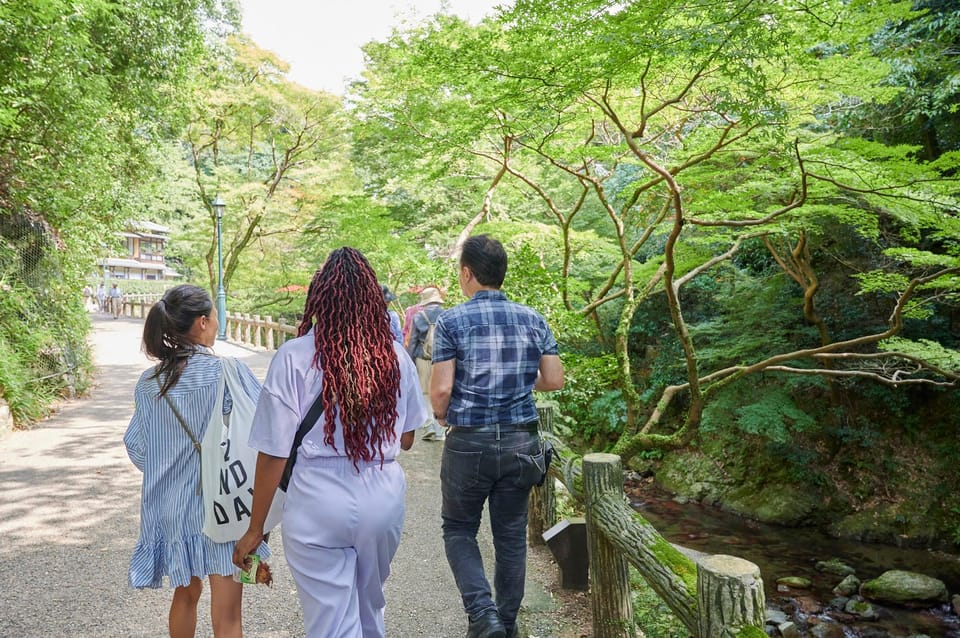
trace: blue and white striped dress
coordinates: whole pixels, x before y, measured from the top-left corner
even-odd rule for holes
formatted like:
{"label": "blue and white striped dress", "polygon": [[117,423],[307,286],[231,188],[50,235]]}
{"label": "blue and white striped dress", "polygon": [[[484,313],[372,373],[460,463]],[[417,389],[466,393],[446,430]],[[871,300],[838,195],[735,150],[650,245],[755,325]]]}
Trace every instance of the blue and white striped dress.
{"label": "blue and white striped dress", "polygon": [[[216,543],[203,534],[203,503],[197,489],[200,478],[200,458],[166,400],[158,397],[159,389],[151,368],[143,373],[135,389],[135,410],[124,437],[124,442],[129,458],[143,473],[140,537],[133,554],[129,570],[129,582],[134,588],[162,587],[166,575],[172,587],[187,586],[192,577],[203,578],[210,574],[233,575],[232,555],[235,543]],[[167,394],[180,412],[198,441],[202,441],[216,398],[222,365],[220,360],[204,348],[189,358],[178,382]],[[238,361],[241,383],[255,402],[260,394],[260,383],[246,365]],[[233,407],[230,395],[226,393],[222,412],[227,413]],[[257,550],[264,559],[270,555],[265,543]]]}

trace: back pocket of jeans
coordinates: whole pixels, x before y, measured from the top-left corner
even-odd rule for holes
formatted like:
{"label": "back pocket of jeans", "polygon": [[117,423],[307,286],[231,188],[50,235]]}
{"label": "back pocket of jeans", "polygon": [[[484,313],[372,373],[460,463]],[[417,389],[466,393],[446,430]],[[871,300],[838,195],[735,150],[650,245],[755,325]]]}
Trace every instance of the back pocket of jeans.
{"label": "back pocket of jeans", "polygon": [[460,451],[453,449],[448,445],[443,454],[441,465],[441,483],[444,488],[450,488],[457,492],[472,488],[479,482],[480,470],[480,464],[482,453],[478,451]]}
{"label": "back pocket of jeans", "polygon": [[516,454],[519,470],[516,480],[517,487],[522,488],[531,488],[537,485],[542,481],[547,469],[545,456],[542,449],[532,455],[522,454]]}

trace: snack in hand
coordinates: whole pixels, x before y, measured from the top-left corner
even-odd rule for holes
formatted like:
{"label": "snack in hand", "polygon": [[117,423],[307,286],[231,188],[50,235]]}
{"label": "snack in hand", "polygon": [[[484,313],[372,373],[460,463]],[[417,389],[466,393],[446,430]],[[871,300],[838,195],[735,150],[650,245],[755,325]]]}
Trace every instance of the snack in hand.
{"label": "snack in hand", "polygon": [[268,564],[260,559],[259,555],[255,554],[248,554],[244,562],[244,568],[236,570],[234,576],[235,581],[245,584],[261,584],[272,585],[272,573]]}
{"label": "snack in hand", "polygon": [[268,586],[272,586],[272,574],[269,565],[265,562],[261,561],[257,567],[255,580],[256,584],[264,584]]}

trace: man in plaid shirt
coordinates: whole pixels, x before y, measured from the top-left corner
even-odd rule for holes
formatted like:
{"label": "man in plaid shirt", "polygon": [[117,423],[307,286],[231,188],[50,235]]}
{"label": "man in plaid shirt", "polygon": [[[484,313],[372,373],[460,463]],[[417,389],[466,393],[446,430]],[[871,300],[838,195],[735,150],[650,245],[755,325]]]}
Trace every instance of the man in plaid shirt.
{"label": "man in plaid shirt", "polygon": [[[500,289],[506,273],[507,257],[501,242],[484,234],[466,239],[460,259],[459,283],[468,301],[441,314],[436,324],[430,397],[436,420],[449,428],[441,462],[443,536],[446,555],[461,594],[469,622],[467,638],[500,638],[517,636],[516,620],[523,594],[525,577],[527,507],[529,492],[543,478],[546,467],[533,391],[560,390],[564,377],[556,341],[543,317],[531,308],[509,301]],[[487,499],[495,549],[494,601],[476,539],[483,508]]]}

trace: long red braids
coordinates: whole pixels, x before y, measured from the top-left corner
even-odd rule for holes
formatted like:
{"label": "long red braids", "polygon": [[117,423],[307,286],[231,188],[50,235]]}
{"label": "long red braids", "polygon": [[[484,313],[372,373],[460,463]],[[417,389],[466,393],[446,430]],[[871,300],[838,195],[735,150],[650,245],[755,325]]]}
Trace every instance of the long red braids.
{"label": "long red braids", "polygon": [[347,455],[355,463],[383,458],[382,443],[394,441],[400,378],[399,363],[394,348],[386,304],[374,271],[361,253],[353,248],[345,247],[333,251],[314,276],[309,289],[303,318],[298,329],[298,336],[304,336],[313,327],[316,347],[313,365],[323,373],[322,400],[324,411],[324,443],[334,448],[335,417],[339,413]]}

